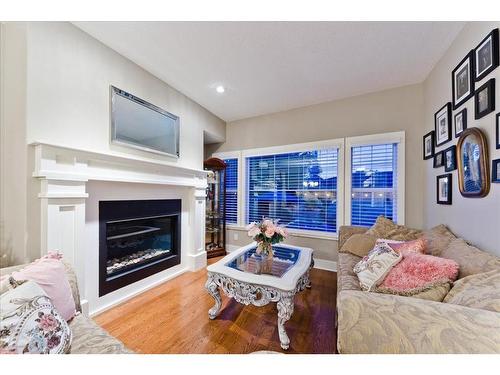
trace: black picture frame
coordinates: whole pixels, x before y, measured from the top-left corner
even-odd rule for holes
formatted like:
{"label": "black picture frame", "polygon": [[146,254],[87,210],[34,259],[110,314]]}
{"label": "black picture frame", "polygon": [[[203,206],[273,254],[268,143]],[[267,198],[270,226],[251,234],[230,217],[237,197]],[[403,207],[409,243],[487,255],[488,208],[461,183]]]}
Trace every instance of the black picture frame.
{"label": "black picture frame", "polygon": [[[475,109],[475,120],[479,119],[494,111],[495,109],[495,78],[492,78],[476,90],[474,99]],[[480,101],[487,101],[483,105],[487,106],[483,109],[480,108]],[[481,97],[483,92],[486,92],[487,96],[485,100],[484,97]]]}
{"label": "black picture frame", "polygon": [[[431,131],[423,136],[423,159],[426,160],[430,159],[434,157],[435,149],[435,131]],[[430,153],[426,152],[426,143],[428,138],[430,138],[429,144],[430,148]]]}
{"label": "black picture frame", "polygon": [[443,163],[445,168],[445,172],[450,172],[457,169],[457,164],[456,149],[457,149],[455,145],[453,145],[443,151]]}
{"label": "black picture frame", "polygon": [[494,159],[496,160],[492,160],[492,183],[500,183],[500,159]]}
{"label": "black picture frame", "polygon": [[[471,50],[459,63],[452,72],[452,93],[453,109],[456,110],[473,96],[475,92],[474,87],[475,87],[474,66],[474,50]],[[464,89],[465,91],[459,97],[459,95]]]}
{"label": "black picture frame", "polygon": [[435,145],[436,147],[444,144],[451,140],[451,108],[452,106],[450,101],[442,107],[434,114],[435,136]]}
{"label": "black picture frame", "polygon": [[433,168],[439,168],[443,166],[444,164],[444,156],[443,151],[439,151],[434,154],[433,163]]}
{"label": "black picture frame", "polygon": [[[499,66],[499,32],[498,28],[493,30],[478,44],[474,50],[474,76],[476,82],[481,80]],[[491,43],[490,48],[487,52],[487,55],[490,60],[491,61],[484,66],[483,65],[481,54],[487,46],[486,43]]]}
{"label": "black picture frame", "polygon": [[[467,129],[467,108],[465,108],[460,111],[454,115],[454,130],[455,138],[458,138],[463,131]],[[457,131],[457,127],[458,119],[459,117],[461,122],[462,127],[460,131]]]}
{"label": "black picture frame", "polygon": [[451,205],[452,203],[452,176],[451,172],[446,174],[436,176],[436,204]]}
{"label": "black picture frame", "polygon": [[500,149],[500,112],[496,114],[496,149]]}

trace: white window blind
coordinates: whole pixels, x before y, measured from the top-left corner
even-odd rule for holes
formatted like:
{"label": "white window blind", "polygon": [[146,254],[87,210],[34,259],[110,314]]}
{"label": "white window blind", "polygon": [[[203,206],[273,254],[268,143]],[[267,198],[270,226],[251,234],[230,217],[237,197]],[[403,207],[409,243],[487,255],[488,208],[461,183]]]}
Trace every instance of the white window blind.
{"label": "white window blind", "polygon": [[379,215],[382,215],[397,222],[397,196],[398,192],[397,183],[398,180],[397,143],[382,144],[357,146],[351,148],[351,225],[371,226]]}
{"label": "white window blind", "polygon": [[246,167],[246,222],[258,221],[264,217],[278,219],[289,228],[312,231],[318,231],[335,233],[337,229],[337,188],[338,166],[338,148],[329,148],[319,150],[247,157],[245,161]]}
{"label": "white window blind", "polygon": [[227,166],[226,169],[226,224],[237,224],[238,212],[237,206],[238,200],[238,158],[232,158],[228,159],[223,159]]}

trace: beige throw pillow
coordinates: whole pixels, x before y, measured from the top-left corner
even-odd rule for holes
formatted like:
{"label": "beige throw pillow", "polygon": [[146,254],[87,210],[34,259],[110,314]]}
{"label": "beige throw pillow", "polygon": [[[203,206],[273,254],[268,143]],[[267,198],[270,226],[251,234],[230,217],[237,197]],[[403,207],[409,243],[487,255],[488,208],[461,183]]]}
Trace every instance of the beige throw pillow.
{"label": "beige throw pillow", "polygon": [[452,240],[456,239],[456,236],[444,225],[442,224],[427,230],[421,233],[421,238],[425,238],[426,242],[427,253],[434,256],[440,256],[443,250],[447,248],[449,244]]}
{"label": "beige throw pillow", "polygon": [[365,234],[354,234],[347,240],[339,251],[345,253],[350,253],[356,255],[360,257],[364,257],[374,248],[377,237]]}
{"label": "beige throw pillow", "polygon": [[455,282],[452,289],[445,298],[443,302],[492,311],[500,312],[500,270],[493,270],[488,272],[467,276]]}
{"label": "beige throw pillow", "polygon": [[367,291],[371,291],[380,284],[388,273],[402,258],[402,254],[393,250],[391,247],[384,243],[375,246],[371,252],[353,267],[353,271],[357,274],[360,284],[361,289]]}
{"label": "beige throw pillow", "polygon": [[371,225],[373,226],[367,230],[365,234],[373,236],[377,238],[389,238],[388,235],[391,231],[395,230],[398,226],[392,220],[388,219],[383,216],[379,216],[376,220],[375,224]]}
{"label": "beige throw pillow", "polygon": [[450,242],[446,248],[441,252],[440,256],[444,258],[455,260],[460,265],[458,279],[471,275],[485,272],[493,270],[497,270],[500,271],[500,258],[485,252],[469,244],[462,239],[456,238]]}
{"label": "beige throw pillow", "polygon": [[381,238],[402,241],[409,241],[417,239],[421,235],[422,231],[415,229],[409,228],[403,225],[396,225],[393,221],[382,216],[379,216],[374,224],[365,234]]}

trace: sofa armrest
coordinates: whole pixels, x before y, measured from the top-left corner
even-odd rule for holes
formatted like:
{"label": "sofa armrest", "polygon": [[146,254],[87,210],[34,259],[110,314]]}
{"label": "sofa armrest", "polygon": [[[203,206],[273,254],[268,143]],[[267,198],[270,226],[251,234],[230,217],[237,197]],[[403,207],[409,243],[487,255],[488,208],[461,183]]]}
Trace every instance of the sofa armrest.
{"label": "sofa armrest", "polygon": [[338,243],[338,250],[340,250],[349,237],[350,238],[353,234],[362,234],[366,232],[369,228],[368,227],[354,226],[342,226],[339,228]]}
{"label": "sofa armrest", "polygon": [[338,298],[338,352],[344,353],[500,353],[500,313],[445,303],[429,301],[408,297],[389,295],[358,291],[342,291]]}

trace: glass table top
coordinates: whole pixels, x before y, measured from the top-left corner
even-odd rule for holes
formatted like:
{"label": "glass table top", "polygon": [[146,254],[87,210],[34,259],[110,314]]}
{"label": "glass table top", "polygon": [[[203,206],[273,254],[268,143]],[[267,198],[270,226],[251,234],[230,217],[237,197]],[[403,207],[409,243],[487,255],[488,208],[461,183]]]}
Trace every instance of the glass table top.
{"label": "glass table top", "polygon": [[241,254],[231,261],[225,264],[225,266],[247,273],[258,274],[266,274],[280,278],[290,269],[296,264],[299,258],[301,250],[292,248],[284,247],[277,245],[273,245],[273,257],[269,259],[256,254],[256,247],[253,247]]}

